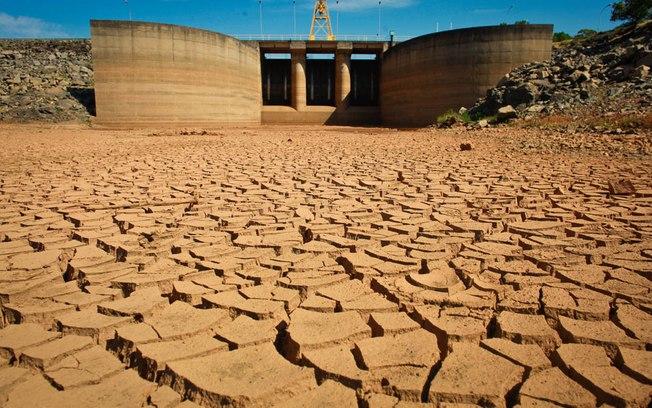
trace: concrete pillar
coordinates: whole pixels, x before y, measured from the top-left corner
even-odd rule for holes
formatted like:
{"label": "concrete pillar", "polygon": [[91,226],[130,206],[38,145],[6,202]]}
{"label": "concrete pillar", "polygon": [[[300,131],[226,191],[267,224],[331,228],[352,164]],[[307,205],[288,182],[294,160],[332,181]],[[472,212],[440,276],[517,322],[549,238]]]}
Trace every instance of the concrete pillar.
{"label": "concrete pillar", "polygon": [[307,104],[306,89],[306,51],[305,42],[292,42],[290,46],[291,56],[291,77],[292,99],[292,105],[297,111],[301,111],[305,110]]}
{"label": "concrete pillar", "polygon": [[335,103],[337,108],[342,108],[346,109],[350,101],[351,85],[351,65],[352,43],[338,43],[335,58]]}

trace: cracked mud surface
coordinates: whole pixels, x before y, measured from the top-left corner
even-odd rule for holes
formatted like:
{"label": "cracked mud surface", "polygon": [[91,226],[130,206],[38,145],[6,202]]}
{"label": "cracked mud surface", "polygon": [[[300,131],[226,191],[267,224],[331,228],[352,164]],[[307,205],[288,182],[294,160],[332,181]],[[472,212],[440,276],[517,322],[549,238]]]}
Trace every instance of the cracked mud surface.
{"label": "cracked mud surface", "polygon": [[[167,132],[112,132],[75,127],[3,126],[0,177],[0,406],[77,407],[205,407],[330,406],[344,407],[473,406],[649,406],[652,390],[652,182],[649,156],[628,157],[583,151],[536,153],[515,149],[513,141],[545,139],[547,134],[508,128],[461,135],[455,131],[405,131],[333,128],[234,128],[183,136]],[[609,181],[629,179],[636,192],[623,195],[610,194]],[[474,150],[461,153],[459,143],[471,141]]]}

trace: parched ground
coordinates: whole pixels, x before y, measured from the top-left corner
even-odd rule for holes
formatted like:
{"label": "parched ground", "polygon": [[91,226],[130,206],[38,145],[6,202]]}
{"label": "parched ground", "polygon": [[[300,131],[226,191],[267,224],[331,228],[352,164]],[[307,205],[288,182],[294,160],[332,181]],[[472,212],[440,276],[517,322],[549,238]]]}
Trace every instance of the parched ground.
{"label": "parched ground", "polygon": [[[652,390],[652,191],[650,135],[598,136],[509,129],[396,131],[387,129],[251,127],[203,131],[104,131],[75,126],[6,126],[0,127],[0,299],[3,317],[0,332],[0,407],[194,407],[327,406],[331,407],[486,406],[649,406]],[[636,191],[612,195],[608,183],[628,179]],[[460,143],[471,143],[471,151],[460,151]]]}

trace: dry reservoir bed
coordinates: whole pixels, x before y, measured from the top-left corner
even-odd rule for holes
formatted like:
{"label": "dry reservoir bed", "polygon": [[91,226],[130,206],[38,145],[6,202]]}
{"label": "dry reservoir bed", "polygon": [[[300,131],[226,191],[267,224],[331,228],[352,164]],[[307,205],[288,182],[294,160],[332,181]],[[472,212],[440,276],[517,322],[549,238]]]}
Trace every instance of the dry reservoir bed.
{"label": "dry reservoir bed", "polygon": [[[505,406],[649,406],[652,389],[652,184],[649,155],[628,156],[640,143],[620,140],[617,150],[587,135],[583,150],[532,149],[553,136],[541,132],[501,129],[462,134],[456,130],[407,132],[375,129],[301,128],[232,128],[186,135],[148,131],[112,132],[73,127],[0,126],[0,299],[3,317],[0,332],[0,407],[194,407],[326,406],[330,407]],[[608,181],[629,178],[636,192],[622,195],[611,194]],[[460,142],[471,142],[473,150],[460,152]]]}

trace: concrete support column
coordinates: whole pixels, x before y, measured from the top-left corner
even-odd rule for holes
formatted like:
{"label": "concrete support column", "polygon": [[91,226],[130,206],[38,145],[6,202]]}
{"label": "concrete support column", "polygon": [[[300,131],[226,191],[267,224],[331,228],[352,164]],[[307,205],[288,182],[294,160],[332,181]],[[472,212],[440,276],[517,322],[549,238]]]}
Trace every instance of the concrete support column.
{"label": "concrete support column", "polygon": [[338,43],[335,58],[335,103],[337,108],[342,108],[346,109],[350,102],[351,84],[351,65],[352,43]]}
{"label": "concrete support column", "polygon": [[291,78],[292,100],[292,107],[299,111],[305,110],[307,104],[306,87],[306,51],[305,42],[292,42],[290,46],[291,52]]}

